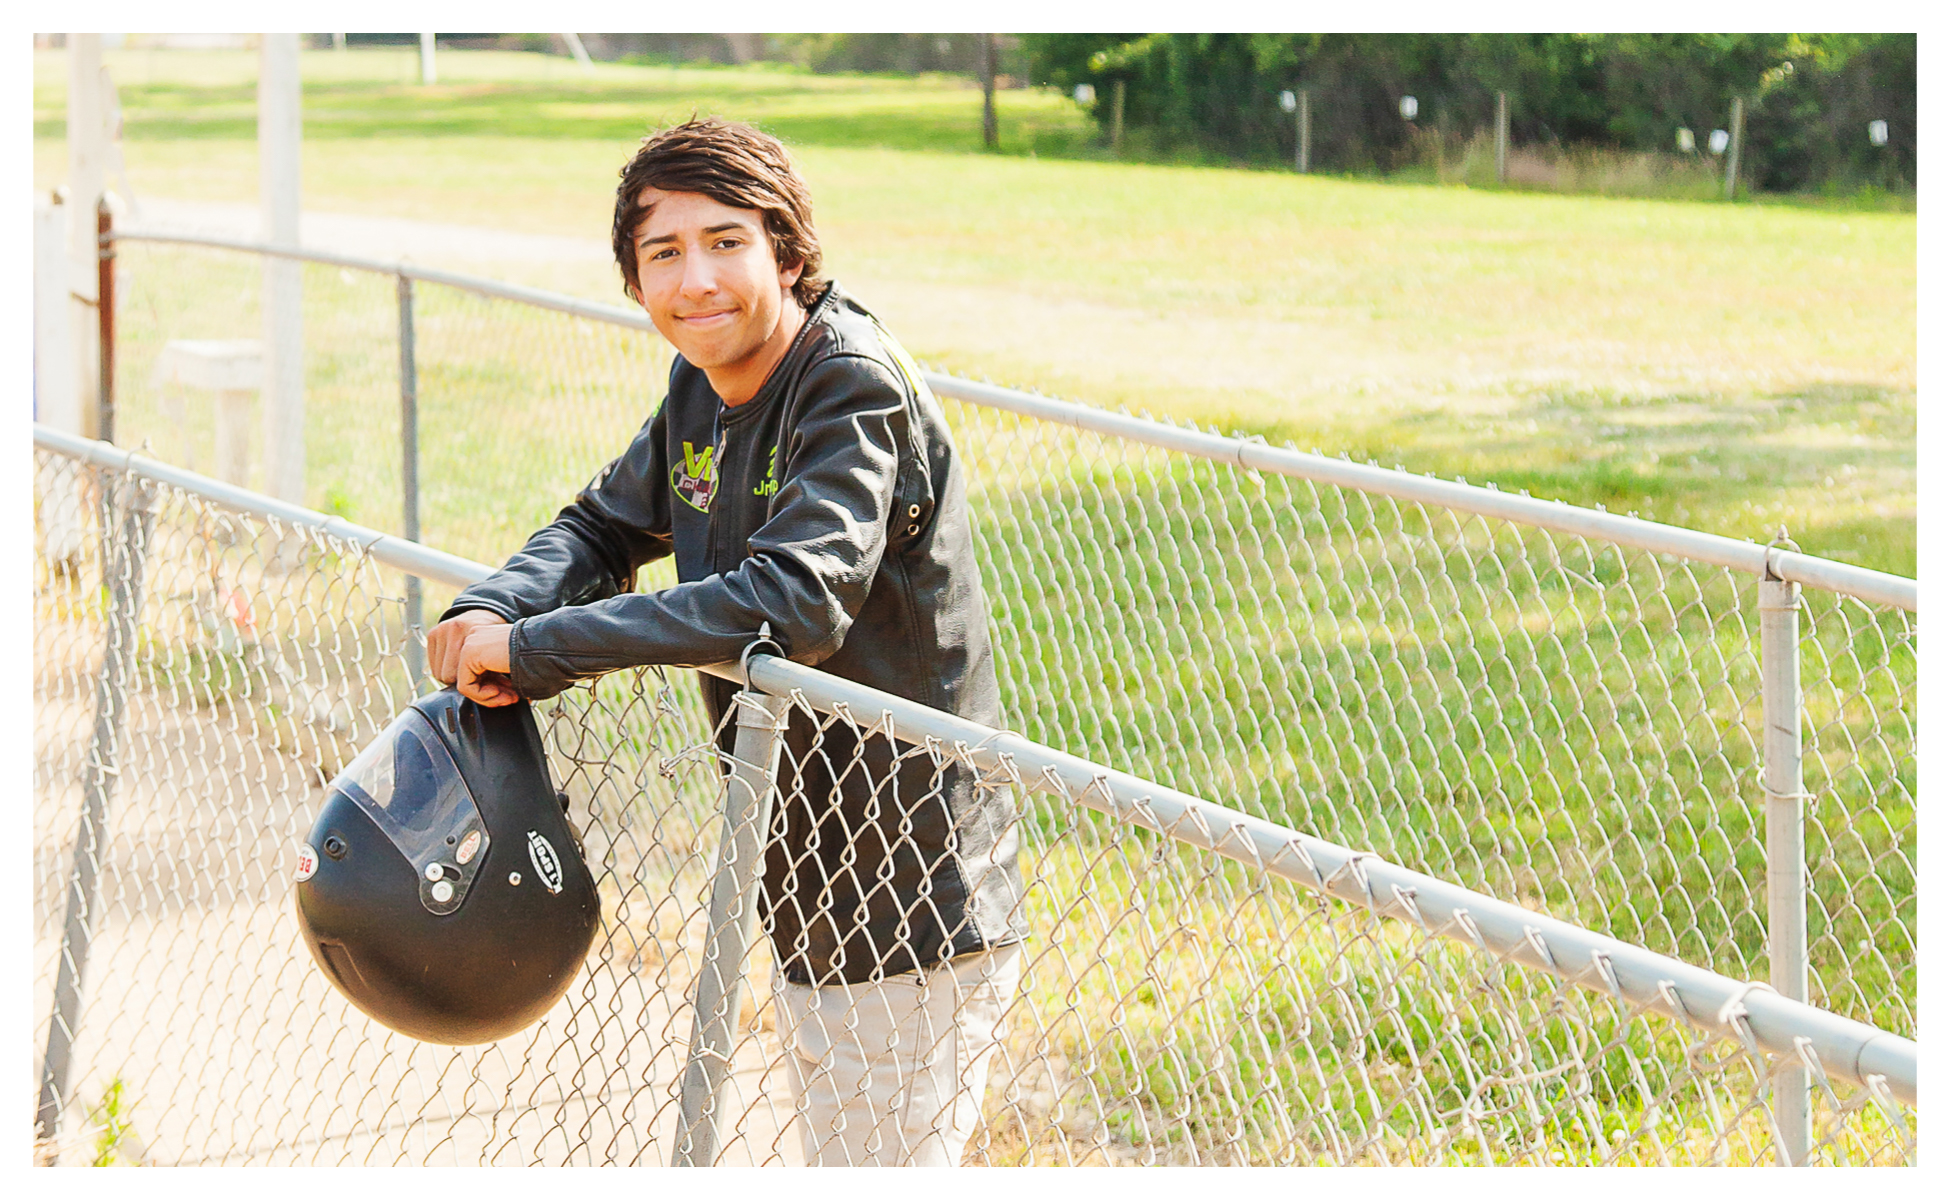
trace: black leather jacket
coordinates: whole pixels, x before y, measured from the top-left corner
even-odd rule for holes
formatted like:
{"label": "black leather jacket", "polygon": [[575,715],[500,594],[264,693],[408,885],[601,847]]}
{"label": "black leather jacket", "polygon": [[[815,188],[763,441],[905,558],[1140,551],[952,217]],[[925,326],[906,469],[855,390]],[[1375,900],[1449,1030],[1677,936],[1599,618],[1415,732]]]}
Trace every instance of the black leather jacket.
{"label": "black leather jacket", "polygon": [[[702,371],[677,358],[664,405],[621,454],[493,576],[461,592],[445,615],[484,608],[512,621],[511,664],[515,688],[530,700],[555,696],[576,681],[634,665],[699,666],[737,660],[765,624],[788,658],[989,725],[999,724],[999,699],[962,475],[942,412],[910,358],[867,310],[831,284],[786,355],[752,401],[725,408]],[[971,772],[912,752],[898,766],[885,736],[851,739],[794,709],[780,766],[784,832],[767,848],[765,922],[786,977],[798,983],[861,982],[1021,939],[1015,802],[1007,789],[978,788]],[[630,591],[641,565],[674,553],[679,584],[658,593]],[[730,705],[734,684],[700,675],[707,707],[716,722]],[[730,750],[731,723],[722,721],[720,744]]]}

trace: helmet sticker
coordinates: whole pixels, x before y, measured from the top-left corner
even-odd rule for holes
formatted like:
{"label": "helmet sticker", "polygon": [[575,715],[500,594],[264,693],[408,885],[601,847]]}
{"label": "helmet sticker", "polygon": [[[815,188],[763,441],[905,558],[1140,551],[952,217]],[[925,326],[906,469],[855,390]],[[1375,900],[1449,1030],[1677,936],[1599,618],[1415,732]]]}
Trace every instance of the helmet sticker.
{"label": "helmet sticker", "polygon": [[480,848],[482,838],[481,831],[477,829],[469,833],[461,843],[457,849],[455,857],[459,864],[464,865],[471,861]]}
{"label": "helmet sticker", "polygon": [[297,867],[294,878],[298,882],[303,882],[309,879],[316,873],[318,866],[318,855],[309,844],[301,844],[299,848]]}
{"label": "helmet sticker", "polygon": [[537,831],[531,829],[527,834],[528,855],[540,880],[551,894],[558,894],[562,891],[564,878],[560,862],[554,849],[547,839]]}

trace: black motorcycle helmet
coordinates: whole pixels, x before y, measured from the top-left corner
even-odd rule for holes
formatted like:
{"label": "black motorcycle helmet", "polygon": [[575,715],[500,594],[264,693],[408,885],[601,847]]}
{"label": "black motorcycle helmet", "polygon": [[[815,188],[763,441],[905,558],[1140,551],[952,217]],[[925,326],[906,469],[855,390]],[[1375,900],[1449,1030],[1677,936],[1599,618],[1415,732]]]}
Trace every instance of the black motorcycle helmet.
{"label": "black motorcycle helmet", "polygon": [[300,856],[294,900],[303,937],[328,978],[361,1011],[395,1031],[425,1042],[463,1045],[494,1041],[536,1022],[565,993],[594,939],[599,911],[596,889],[547,768],[542,742],[528,703],[484,708],[450,689],[416,700],[329,785],[327,796]]}

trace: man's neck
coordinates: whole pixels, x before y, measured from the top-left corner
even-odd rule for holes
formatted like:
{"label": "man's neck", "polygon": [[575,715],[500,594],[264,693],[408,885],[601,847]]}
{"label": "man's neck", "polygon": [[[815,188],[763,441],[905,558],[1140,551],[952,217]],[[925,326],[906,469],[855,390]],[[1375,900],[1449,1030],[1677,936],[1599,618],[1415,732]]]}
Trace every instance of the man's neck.
{"label": "man's neck", "polygon": [[779,322],[772,333],[753,354],[735,364],[706,370],[706,375],[713,389],[727,407],[738,407],[755,397],[786,354],[808,317],[807,311],[790,294],[782,307]]}

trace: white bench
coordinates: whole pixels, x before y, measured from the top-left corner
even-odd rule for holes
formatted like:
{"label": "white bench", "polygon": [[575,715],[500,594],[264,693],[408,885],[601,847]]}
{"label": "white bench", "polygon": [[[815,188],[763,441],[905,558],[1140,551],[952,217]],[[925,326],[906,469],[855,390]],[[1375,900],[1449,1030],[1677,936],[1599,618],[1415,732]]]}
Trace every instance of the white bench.
{"label": "white bench", "polygon": [[214,396],[215,420],[214,475],[238,486],[248,486],[252,399],[261,390],[263,379],[262,345],[255,339],[234,340],[174,340],[167,343],[158,359],[152,378],[161,393],[164,418],[176,429],[178,461],[193,470],[200,468],[189,436],[185,408],[185,389],[205,390]]}

